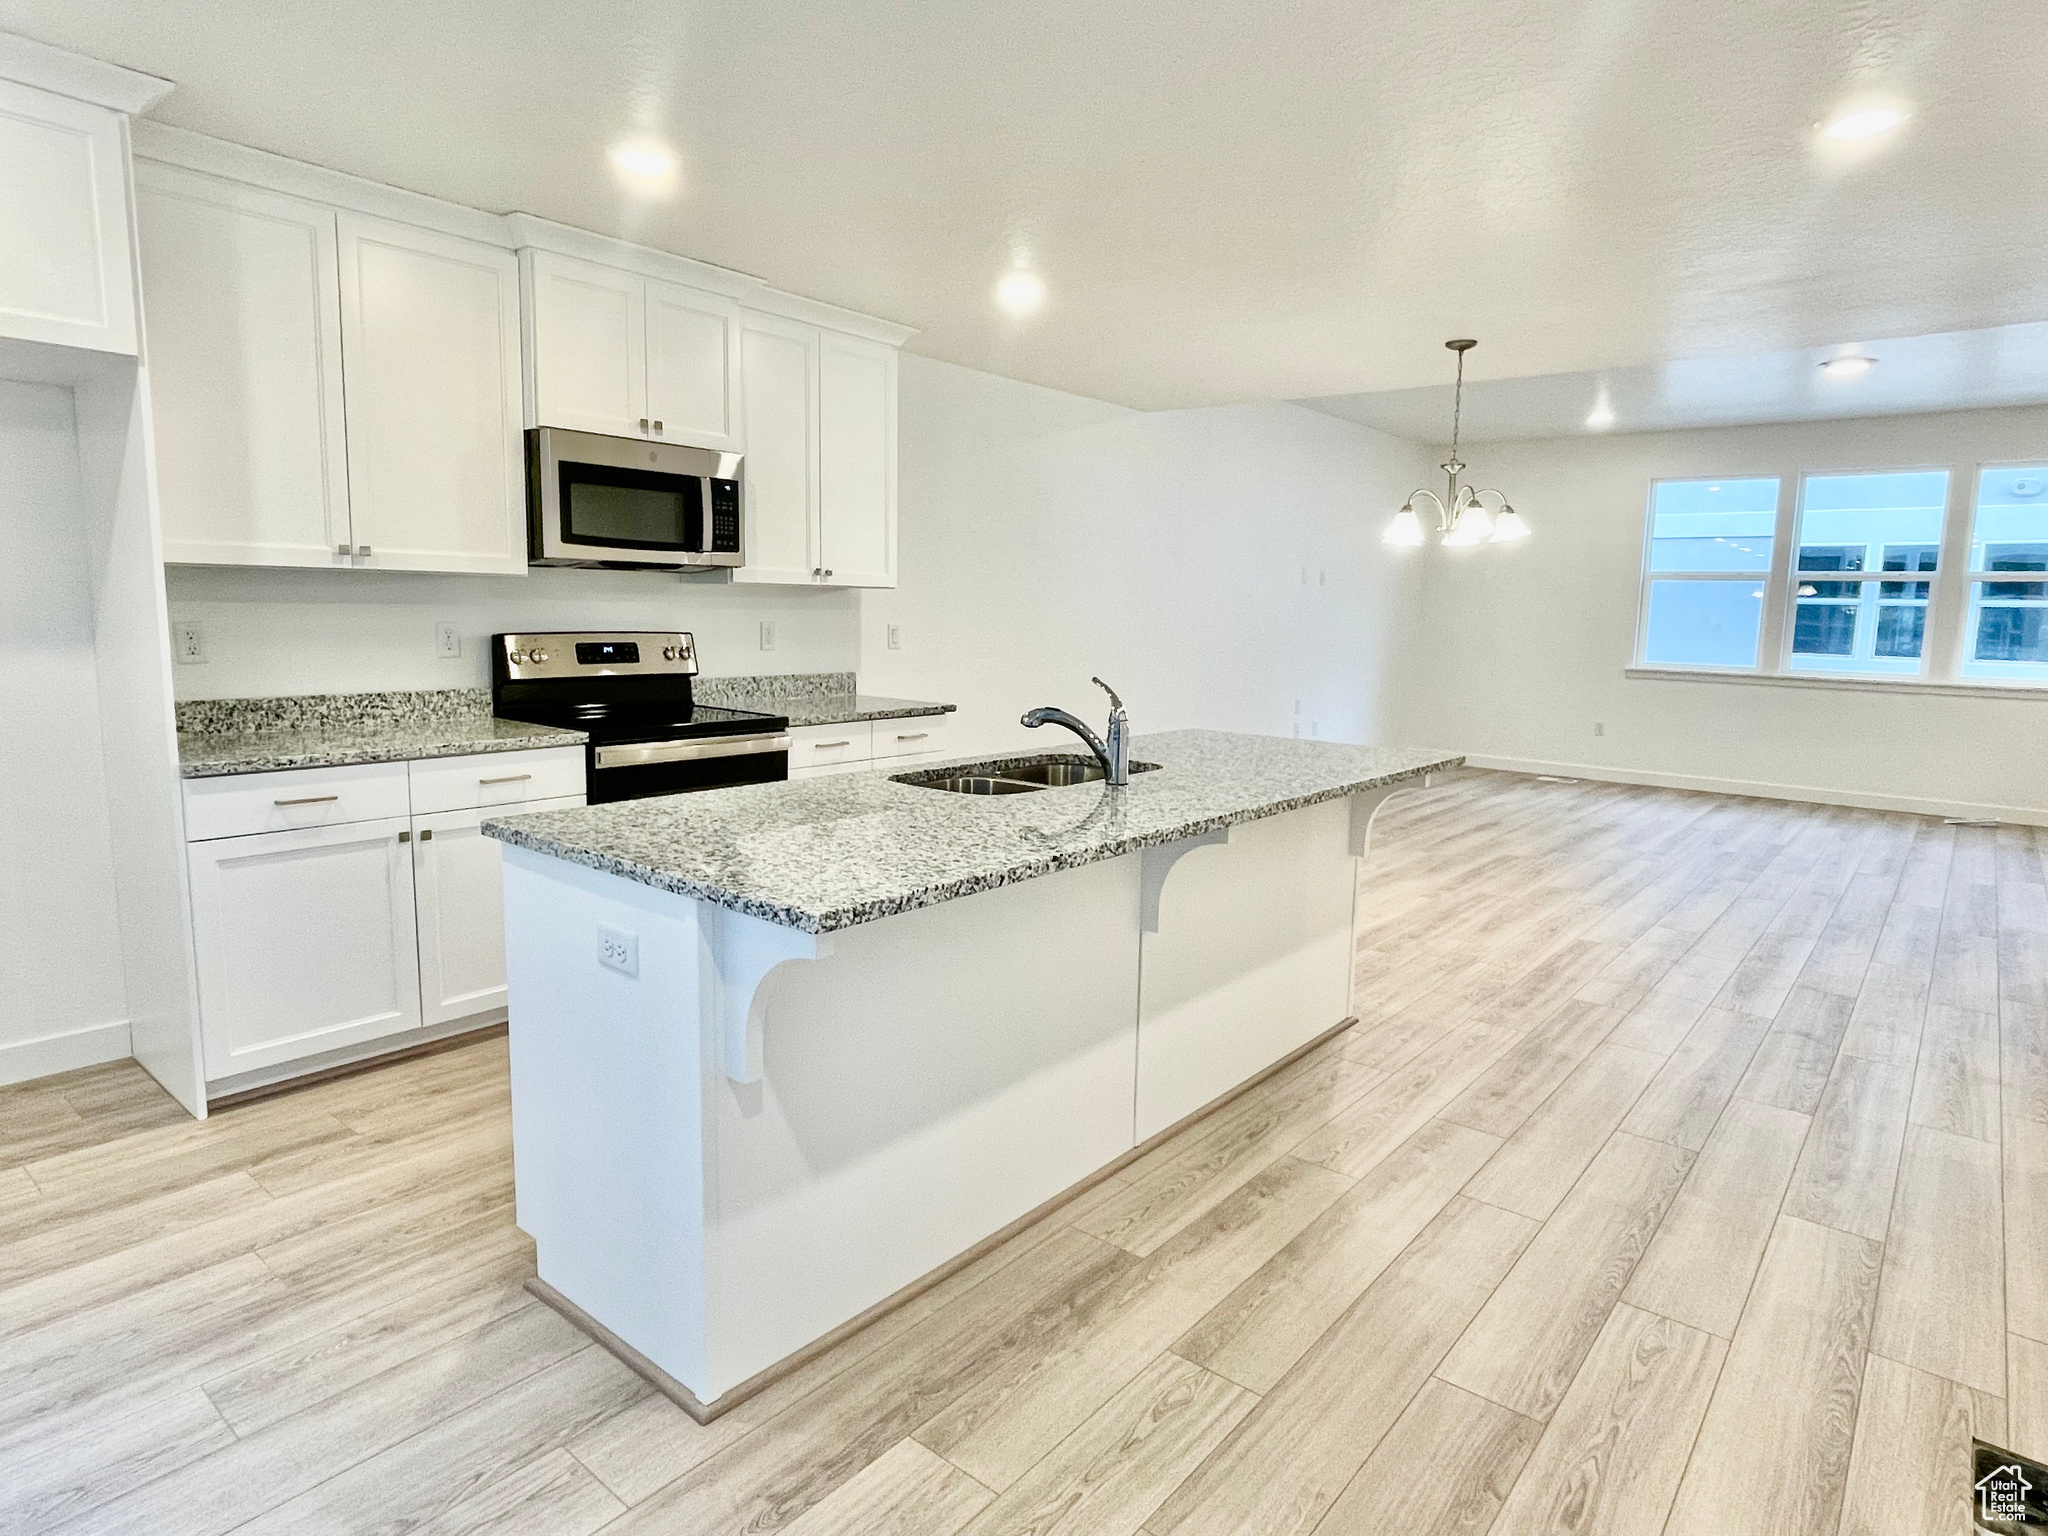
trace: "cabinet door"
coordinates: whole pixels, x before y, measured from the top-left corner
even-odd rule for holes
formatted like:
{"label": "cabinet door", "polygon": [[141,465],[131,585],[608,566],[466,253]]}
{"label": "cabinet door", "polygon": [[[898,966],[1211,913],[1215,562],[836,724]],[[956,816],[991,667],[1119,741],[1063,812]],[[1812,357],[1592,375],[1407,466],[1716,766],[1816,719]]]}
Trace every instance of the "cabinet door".
{"label": "cabinet door", "polygon": [[10,82],[0,82],[0,337],[134,356],[137,342],[126,181],[124,127],[119,113]]}
{"label": "cabinet door", "polygon": [[415,1028],[420,1016],[412,867],[404,817],[189,843],[188,852],[206,1073],[210,1082]]}
{"label": "cabinet door", "polygon": [[651,280],[646,283],[647,405],[651,437],[725,451],[737,447],[737,306],[722,297],[676,285]]}
{"label": "cabinet door", "polygon": [[740,320],[741,370],[744,428],[745,563],[735,574],[735,581],[814,585],[818,582],[816,408],[819,334],[815,328],[773,317],[745,313]]}
{"label": "cabinet door", "polygon": [[826,332],[820,342],[818,456],[820,560],[826,585],[891,588],[896,585],[895,480],[897,351],[892,347]]}
{"label": "cabinet door", "polygon": [[334,212],[318,205],[141,160],[136,165],[138,229],[145,298],[158,485],[167,560],[199,563],[329,567],[352,563],[336,549],[350,544],[342,390],[339,283]]}
{"label": "cabinet door", "polygon": [[481,825],[488,818],[581,806],[585,799],[580,795],[485,810],[456,811],[414,818],[414,859],[422,1016],[428,1026],[505,1008],[506,996],[501,863],[501,844],[481,834]]}
{"label": "cabinet door", "polygon": [[517,260],[508,250],[345,212],[338,216],[342,336],[352,528],[360,565],[390,569],[522,574],[526,573]]}
{"label": "cabinet door", "polygon": [[526,292],[530,310],[535,424],[630,437],[642,435],[642,421],[649,416],[646,345],[647,325],[646,281],[636,275],[538,250],[524,254]]}

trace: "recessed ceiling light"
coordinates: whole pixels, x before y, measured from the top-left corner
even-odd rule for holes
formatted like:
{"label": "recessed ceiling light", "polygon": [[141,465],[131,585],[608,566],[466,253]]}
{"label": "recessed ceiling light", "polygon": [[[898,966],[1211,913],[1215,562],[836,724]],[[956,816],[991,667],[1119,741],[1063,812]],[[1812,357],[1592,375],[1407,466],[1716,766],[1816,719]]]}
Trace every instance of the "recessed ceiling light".
{"label": "recessed ceiling light", "polygon": [[612,163],[629,176],[641,181],[660,181],[674,174],[679,166],[677,156],[663,145],[648,139],[633,139],[614,145],[609,152]]}
{"label": "recessed ceiling light", "polygon": [[1844,112],[1815,126],[1826,136],[1841,141],[1860,141],[1875,137],[1891,130],[1904,121],[1906,114],[1894,108],[1880,107]]}
{"label": "recessed ceiling light", "polygon": [[997,303],[1008,314],[1019,317],[1029,314],[1039,307],[1046,295],[1046,284],[1036,273],[1028,270],[1018,269],[1005,274],[999,281],[995,289]]}
{"label": "recessed ceiling light", "polygon": [[1875,365],[1876,359],[1859,355],[1847,355],[1826,360],[1818,365],[1825,374],[1837,378],[1853,378],[1868,372]]}

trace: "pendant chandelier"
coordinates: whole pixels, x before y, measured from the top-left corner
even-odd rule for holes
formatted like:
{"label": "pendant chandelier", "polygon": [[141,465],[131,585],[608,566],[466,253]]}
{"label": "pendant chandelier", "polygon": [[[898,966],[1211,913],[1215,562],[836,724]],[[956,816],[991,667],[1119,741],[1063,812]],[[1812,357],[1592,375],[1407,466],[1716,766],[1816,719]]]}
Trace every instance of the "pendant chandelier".
{"label": "pendant chandelier", "polygon": [[1466,466],[1457,458],[1462,406],[1462,376],[1464,355],[1478,343],[1471,339],[1453,339],[1444,344],[1458,356],[1450,457],[1440,466],[1447,474],[1447,492],[1443,498],[1422,487],[1414,491],[1381,536],[1387,545],[1421,546],[1427,534],[1416,504],[1426,500],[1434,509],[1437,533],[1443,545],[1455,547],[1489,543],[1510,543],[1526,539],[1532,531],[1500,491],[1461,484],[1460,475]]}

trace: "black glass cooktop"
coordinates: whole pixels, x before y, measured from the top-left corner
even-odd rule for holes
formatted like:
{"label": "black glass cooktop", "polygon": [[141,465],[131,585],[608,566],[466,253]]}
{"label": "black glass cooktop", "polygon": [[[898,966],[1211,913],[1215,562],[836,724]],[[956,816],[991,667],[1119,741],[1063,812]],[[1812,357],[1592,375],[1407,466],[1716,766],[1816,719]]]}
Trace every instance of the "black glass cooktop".
{"label": "black glass cooktop", "polygon": [[597,743],[612,744],[787,730],[788,718],[757,712],[672,700],[651,702],[585,701],[573,703],[499,703],[496,713],[511,718],[584,731]]}

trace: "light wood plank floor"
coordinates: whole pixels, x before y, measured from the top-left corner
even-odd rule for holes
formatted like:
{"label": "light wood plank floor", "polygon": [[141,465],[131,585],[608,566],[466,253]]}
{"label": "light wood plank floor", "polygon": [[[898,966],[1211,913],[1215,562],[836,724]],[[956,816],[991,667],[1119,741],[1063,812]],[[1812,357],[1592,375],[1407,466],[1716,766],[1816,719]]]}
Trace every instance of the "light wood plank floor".
{"label": "light wood plank floor", "polygon": [[190,1121],[129,1063],[0,1090],[0,1533],[727,1533],[732,1532],[1216,1536],[1228,1532],[1963,1533],[1973,1433],[2048,1459],[2048,832],[1471,772],[1388,806],[1361,888],[1358,1025],[722,1420],[701,1428],[522,1289],[532,1257],[513,1217],[504,1042],[498,1038]]}

